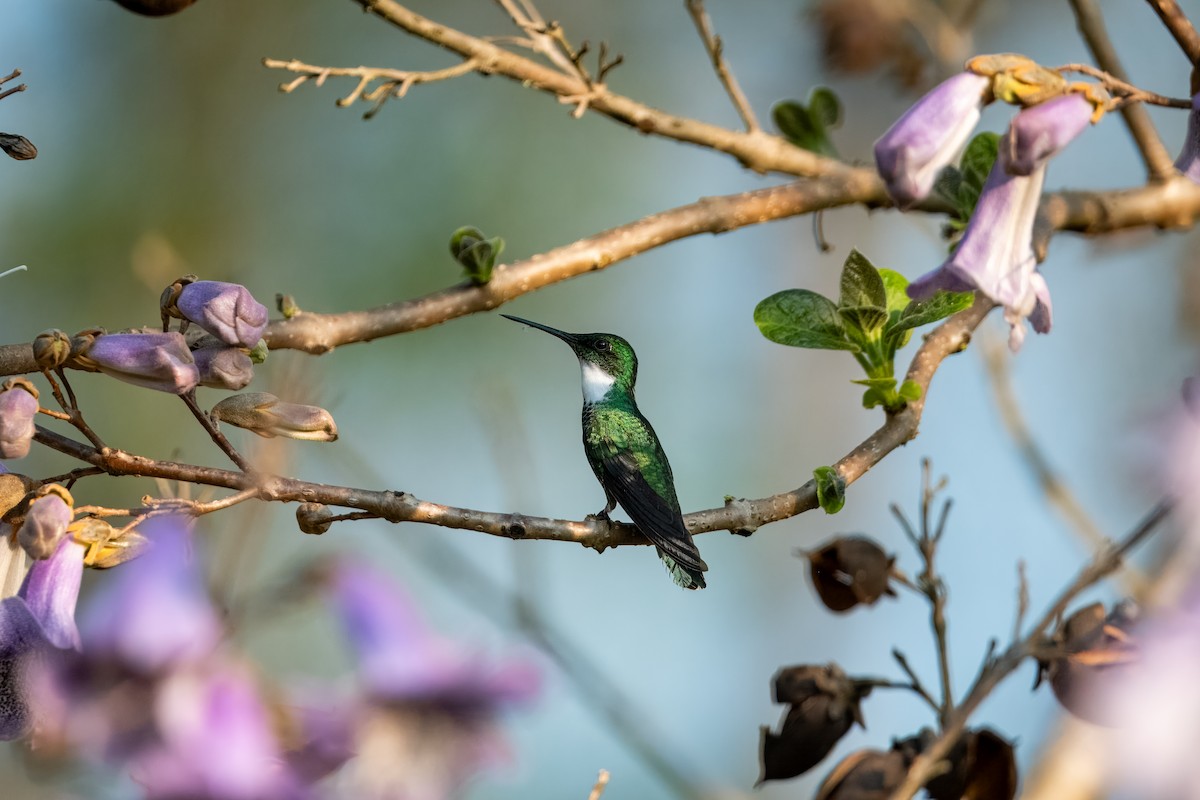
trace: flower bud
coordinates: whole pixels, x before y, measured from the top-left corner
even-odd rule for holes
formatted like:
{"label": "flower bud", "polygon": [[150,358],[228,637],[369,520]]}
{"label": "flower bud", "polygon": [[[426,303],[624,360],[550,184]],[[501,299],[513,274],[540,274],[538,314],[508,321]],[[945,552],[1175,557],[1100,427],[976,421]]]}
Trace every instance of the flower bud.
{"label": "flower bud", "polygon": [[1195,94],[1192,99],[1192,109],[1188,117],[1187,130],[1183,147],[1175,163],[1175,168],[1194,182],[1200,183],[1200,94]]}
{"label": "flower bud", "polygon": [[123,333],[98,335],[88,345],[86,336],[76,337],[82,346],[75,359],[85,368],[97,370],[120,380],[150,389],[182,395],[194,388],[199,380],[199,373],[182,334],[175,332],[161,333]]}
{"label": "flower bud", "polygon": [[73,518],[73,499],[68,490],[56,484],[41,486],[27,501],[27,507],[17,529],[18,542],[32,560],[47,560],[56,552],[59,542]]}
{"label": "flower bud", "polygon": [[331,526],[332,511],[327,506],[321,503],[307,502],[299,505],[296,512],[297,523],[301,531],[307,534],[321,535],[328,531]]}
{"label": "flower bud", "polygon": [[199,374],[199,385],[214,388],[232,390],[240,390],[250,383],[254,375],[253,364],[249,356],[241,348],[220,346],[191,351]]}
{"label": "flower bud", "polygon": [[22,458],[28,454],[35,429],[35,418],[39,407],[37,390],[32,383],[22,377],[7,379],[0,387],[0,458],[9,459]]}
{"label": "flower bud", "polygon": [[845,536],[836,538],[819,548],[806,554],[809,559],[813,584],[822,602],[832,611],[842,612],[861,604],[873,605],[883,594],[894,596],[895,592],[889,587],[888,582],[895,557],[887,555],[881,547],[869,538],[861,536]]}
{"label": "flower bud", "polygon": [[52,369],[62,366],[69,358],[71,354],[71,340],[69,336],[59,329],[49,329],[39,334],[32,343],[34,358],[39,367],[46,369]]}
{"label": "flower bud", "polygon": [[296,439],[332,442],[338,438],[336,423],[328,411],[320,407],[287,403],[268,393],[247,393],[229,397],[216,404],[210,412],[214,419],[249,430],[265,438],[280,436]]}
{"label": "flower bud", "polygon": [[780,669],[773,681],[773,700],[791,705],[780,723],[778,734],[761,727],[760,751],[762,772],[758,783],[795,777],[813,767],[825,757],[855,722],[864,726],[859,702],[872,691],[870,685],[849,678],[839,666],[832,664],[826,665],[806,665]]}
{"label": "flower bud", "polygon": [[256,300],[245,287],[234,283],[194,280],[194,276],[184,276],[165,291],[160,303],[164,315],[184,319],[194,323],[215,336],[226,344],[252,348],[258,343],[268,323],[268,309]]}
{"label": "flower bud", "polygon": [[37,148],[28,139],[23,136],[12,134],[0,133],[0,150],[15,160],[27,160],[34,159],[37,155]]}

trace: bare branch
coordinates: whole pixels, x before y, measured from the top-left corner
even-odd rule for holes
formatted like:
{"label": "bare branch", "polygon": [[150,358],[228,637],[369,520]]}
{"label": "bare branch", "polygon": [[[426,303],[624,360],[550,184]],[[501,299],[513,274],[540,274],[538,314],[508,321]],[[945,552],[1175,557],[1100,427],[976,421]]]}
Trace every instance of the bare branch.
{"label": "bare branch", "polygon": [[709,16],[702,0],[686,0],[687,8],[703,43],[708,53],[714,70],[749,133],[753,133],[761,129],[751,106],[723,56],[723,41],[714,33]]}
{"label": "bare branch", "polygon": [[1108,92],[1123,102],[1138,102],[1180,109],[1191,109],[1191,98],[1172,98],[1142,89],[1103,70],[1085,63],[1070,63],[1053,68],[1059,72],[1077,72],[1099,80]]}
{"label": "bare branch", "polygon": [[600,769],[598,773],[597,779],[588,797],[588,800],[600,800],[601,797],[610,779],[610,774],[608,770]]}
{"label": "bare branch", "polygon": [[1193,67],[1200,65],[1200,36],[1191,22],[1175,0],[1148,0],[1151,7],[1158,15],[1177,42]]}
{"label": "bare branch", "polygon": [[[1120,111],[1141,154],[1151,180],[1161,182],[1176,174],[1173,165],[1173,161],[1167,152],[1145,108],[1138,104],[1128,104],[1121,107]],[[1121,81],[1128,82],[1128,77],[1108,36],[1101,11],[1093,0],[1070,0],[1080,32],[1093,56],[1101,68]]]}

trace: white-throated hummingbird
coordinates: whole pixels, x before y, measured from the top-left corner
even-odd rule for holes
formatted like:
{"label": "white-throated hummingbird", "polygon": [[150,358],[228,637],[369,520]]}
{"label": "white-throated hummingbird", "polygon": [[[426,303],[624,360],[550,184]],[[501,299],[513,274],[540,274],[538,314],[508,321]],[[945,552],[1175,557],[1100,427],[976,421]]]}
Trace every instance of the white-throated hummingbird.
{"label": "white-throated hummingbird", "polygon": [[569,344],[579,360],[582,374],[583,406],[583,440],[586,456],[606,495],[606,505],[596,516],[605,520],[618,503],[629,515],[640,532],[654,545],[675,583],[686,589],[705,588],[703,572],[708,570],[683,520],[669,462],[654,431],[635,403],[634,394],[638,360],[627,340],[608,333],[571,334],[515,316],[500,315],[550,334]]}

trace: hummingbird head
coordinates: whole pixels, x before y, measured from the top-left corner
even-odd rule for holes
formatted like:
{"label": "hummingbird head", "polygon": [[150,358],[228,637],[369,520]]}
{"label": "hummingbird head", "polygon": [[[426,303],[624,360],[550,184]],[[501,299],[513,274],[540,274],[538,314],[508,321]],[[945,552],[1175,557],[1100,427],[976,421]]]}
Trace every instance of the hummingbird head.
{"label": "hummingbird head", "polygon": [[605,333],[572,334],[518,317],[502,314],[506,318],[532,327],[559,338],[570,346],[579,360],[581,368],[584,398],[589,403],[599,402],[615,388],[632,396],[637,370],[637,358],[632,348],[626,340],[616,335]]}

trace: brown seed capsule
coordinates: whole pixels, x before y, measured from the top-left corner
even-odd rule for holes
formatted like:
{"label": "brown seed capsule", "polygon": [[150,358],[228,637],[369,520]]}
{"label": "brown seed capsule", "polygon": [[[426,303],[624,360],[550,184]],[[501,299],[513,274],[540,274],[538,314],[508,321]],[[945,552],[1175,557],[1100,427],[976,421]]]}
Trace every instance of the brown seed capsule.
{"label": "brown seed capsule", "polygon": [[[1016,796],[1017,772],[1012,744],[989,728],[967,731],[947,756],[949,769],[928,781],[925,788],[929,800],[1011,800]],[[931,730],[926,729],[916,736],[894,743],[893,749],[903,752],[909,761],[928,747],[935,737]]]}
{"label": "brown seed capsule", "polygon": [[5,519],[6,515],[20,504],[26,494],[38,487],[38,482],[26,476],[15,473],[2,473],[0,477],[0,519],[9,520]]}
{"label": "brown seed capsule", "polygon": [[1043,655],[1039,659],[1038,685],[1047,677],[1055,696],[1063,707],[1076,716],[1094,724],[1111,725],[1103,698],[1109,695],[1106,687],[1121,681],[1131,662],[1136,658],[1137,646],[1129,632],[1136,621],[1138,610],[1134,603],[1127,601],[1115,606],[1107,616],[1101,603],[1092,604],[1077,611],[1061,623],[1050,640],[1042,644]]}
{"label": "brown seed capsule", "polygon": [[23,136],[5,133],[0,133],[0,150],[15,160],[29,160],[37,157],[37,148],[28,139]]}
{"label": "brown seed capsule", "polygon": [[903,781],[910,763],[905,754],[896,749],[885,751],[867,749],[854,752],[841,761],[824,780],[818,790],[815,800],[886,800]]}
{"label": "brown seed capsule", "polygon": [[837,664],[805,665],[781,669],[773,679],[773,697],[776,703],[788,703],[790,707],[781,721],[777,734],[764,726],[760,730],[761,775],[758,783],[795,777],[810,769],[822,760],[854,723],[864,726],[859,702],[871,691],[871,685],[849,678]]}
{"label": "brown seed capsule", "polygon": [[301,531],[307,534],[319,535],[328,531],[331,526],[331,519],[333,515],[330,509],[324,504],[312,502],[306,502],[299,505],[296,512],[297,523]]}
{"label": "brown seed capsule", "polygon": [[865,536],[843,536],[834,539],[817,549],[806,553],[810,563],[812,581],[820,599],[831,611],[844,612],[860,604],[872,605],[884,594],[894,596],[894,591],[887,585],[895,558],[887,555],[878,544]]}

